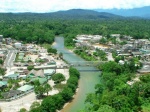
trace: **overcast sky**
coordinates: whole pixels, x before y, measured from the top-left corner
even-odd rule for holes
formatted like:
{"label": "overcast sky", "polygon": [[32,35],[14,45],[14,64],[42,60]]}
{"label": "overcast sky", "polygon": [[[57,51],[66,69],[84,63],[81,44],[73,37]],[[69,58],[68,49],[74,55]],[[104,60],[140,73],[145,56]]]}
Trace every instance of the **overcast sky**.
{"label": "overcast sky", "polygon": [[137,7],[150,6],[150,0],[0,0],[0,12],[52,12],[62,10],[75,9],[79,8],[84,9],[107,9],[116,8],[121,9],[119,8],[129,9]]}

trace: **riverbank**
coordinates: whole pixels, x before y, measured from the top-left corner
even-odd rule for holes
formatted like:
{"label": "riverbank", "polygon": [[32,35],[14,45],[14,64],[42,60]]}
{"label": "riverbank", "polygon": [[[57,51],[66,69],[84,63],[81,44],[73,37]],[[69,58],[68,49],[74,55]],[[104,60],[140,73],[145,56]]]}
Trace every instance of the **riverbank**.
{"label": "riverbank", "polygon": [[[85,72],[80,72],[80,78],[78,82],[78,88],[75,95],[74,94],[74,98],[70,101],[72,102],[65,103],[65,105],[63,105],[63,109],[59,111],[64,112],[76,112],[85,108],[85,101],[87,94],[91,93],[95,91],[95,85],[99,83],[100,83],[100,77],[99,79],[100,72],[98,71],[91,71],[93,70],[97,70],[97,68],[88,66],[84,67],[80,66],[75,68],[78,70],[82,70]],[[56,37],[55,42],[55,46],[52,47],[56,48],[59,52],[59,48],[61,48],[61,51],[60,52],[64,53],[63,56],[64,59],[68,62],[76,61],[80,61],[84,62],[85,60],[75,54],[72,50],[68,50],[64,48],[64,44],[63,40],[64,41],[63,37]],[[87,70],[92,70],[90,71],[85,71]]]}
{"label": "riverbank", "polygon": [[64,107],[67,107],[70,103],[71,105],[71,103],[74,99],[77,94],[77,93],[79,89],[79,86],[76,90],[75,94],[73,95],[72,100],[66,103],[60,111],[57,112],[66,112],[64,111],[62,110],[66,108]]}

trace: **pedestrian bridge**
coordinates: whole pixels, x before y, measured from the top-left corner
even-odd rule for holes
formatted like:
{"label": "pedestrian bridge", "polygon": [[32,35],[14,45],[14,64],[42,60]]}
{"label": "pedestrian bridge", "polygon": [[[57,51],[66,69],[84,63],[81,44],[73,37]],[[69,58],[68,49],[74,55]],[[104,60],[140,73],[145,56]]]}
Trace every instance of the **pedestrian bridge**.
{"label": "pedestrian bridge", "polygon": [[70,66],[79,67],[79,66],[83,67],[84,66],[92,66],[96,67],[99,66],[99,65],[104,63],[108,61],[72,61],[68,63]]}

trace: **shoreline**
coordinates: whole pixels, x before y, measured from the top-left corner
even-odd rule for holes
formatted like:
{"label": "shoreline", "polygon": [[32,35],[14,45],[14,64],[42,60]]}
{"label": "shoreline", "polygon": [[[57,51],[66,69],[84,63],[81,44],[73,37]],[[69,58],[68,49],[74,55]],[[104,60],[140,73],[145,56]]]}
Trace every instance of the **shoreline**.
{"label": "shoreline", "polygon": [[72,102],[77,94],[77,93],[79,89],[79,87],[77,87],[77,88],[74,95],[72,96],[72,100],[64,104],[63,108],[57,112],[63,112],[63,109],[71,103],[72,103]]}

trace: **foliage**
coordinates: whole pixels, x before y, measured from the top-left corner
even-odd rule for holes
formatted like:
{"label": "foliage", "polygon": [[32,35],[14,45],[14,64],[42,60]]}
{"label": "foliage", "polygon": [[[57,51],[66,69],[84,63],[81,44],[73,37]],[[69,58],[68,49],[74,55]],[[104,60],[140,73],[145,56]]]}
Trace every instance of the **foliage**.
{"label": "foliage", "polygon": [[21,108],[19,112],[26,112],[28,111],[24,108]]}
{"label": "foliage", "polygon": [[48,92],[53,89],[52,88],[47,82],[44,86],[44,92],[47,93],[47,97],[48,96]]}
{"label": "foliage", "polygon": [[34,91],[38,97],[42,97],[44,93],[47,93],[47,97],[48,96],[48,92],[53,89],[52,88],[48,83],[47,83],[43,85],[40,85],[40,84],[39,80],[35,80],[34,83]]}
{"label": "foliage", "polygon": [[55,83],[59,83],[63,81],[65,81],[65,79],[64,75],[60,73],[57,73],[52,76],[52,80],[56,81],[55,82]]}
{"label": "foliage", "polygon": [[86,101],[87,106],[85,110],[95,111],[102,112],[107,110],[109,112],[127,112],[134,111],[136,112],[144,110],[148,110],[148,108],[150,100],[150,75],[148,74],[140,77],[141,82],[136,82],[131,86],[127,84],[128,79],[131,79],[129,78],[134,76],[133,75],[137,68],[136,69],[135,64],[133,60],[131,60],[128,64],[126,63],[123,65],[119,65],[118,63],[114,62],[108,62],[104,64],[100,67],[103,72],[102,71],[101,77],[103,84],[97,84],[95,87],[95,93],[88,94],[85,103]]}
{"label": "foliage", "polygon": [[78,55],[82,58],[88,61],[96,61],[96,59],[89,54],[87,56],[86,48],[78,48],[80,49],[76,49],[75,48],[74,53]]}
{"label": "foliage", "polygon": [[34,91],[35,92],[37,96],[42,97],[45,91],[44,92],[44,87],[41,85],[37,86],[35,86]]}
{"label": "foliage", "polygon": [[5,69],[1,68],[0,69],[0,75],[4,76],[5,74]]}
{"label": "foliage", "polygon": [[[67,81],[67,84],[65,88],[59,93],[55,95],[46,97],[47,98],[44,98],[39,108],[39,110],[42,110],[42,112],[56,112],[58,110],[62,109],[63,105],[67,102],[71,100],[74,93],[75,93],[75,89],[76,89],[78,84],[78,80],[80,76],[79,72],[74,68],[70,68],[69,71],[70,76],[68,80],[69,80],[71,81]],[[72,86],[76,87],[72,89]],[[36,111],[29,111],[32,112],[36,112]],[[74,79],[76,80],[71,80]],[[38,111],[38,109],[37,112],[40,112]]]}
{"label": "foliage", "polygon": [[[150,34],[150,25],[149,27],[150,22],[149,20],[141,19],[128,18],[120,19],[110,19],[106,18],[100,19],[91,19],[87,18],[77,19],[79,17],[71,18],[66,18],[66,20],[58,18],[53,19],[51,16],[47,16],[50,14],[29,14],[25,13],[27,14],[0,14],[0,20],[1,18],[0,27],[0,34],[4,34],[4,37],[10,37],[24,42],[31,43],[29,42],[35,43],[42,44],[46,43],[51,44],[54,40],[55,35],[61,35],[65,37],[65,46],[74,46],[74,43],[72,39],[76,37],[76,35],[81,34],[97,34],[105,36],[110,39],[114,44],[115,42],[114,38],[110,38],[110,34],[114,34],[129,35],[137,39],[142,38],[149,38]],[[6,27],[1,27],[4,26]]]}
{"label": "foliage", "polygon": [[57,50],[53,48],[49,47],[47,50],[48,53],[52,53],[57,54]]}
{"label": "foliage", "polygon": [[1,58],[0,61],[1,66],[4,62]]}
{"label": "foliage", "polygon": [[30,112],[41,112],[42,111],[40,107],[40,103],[36,101],[35,102],[34,101],[30,107]]}
{"label": "foliage", "polygon": [[99,42],[99,43],[104,44],[108,43],[107,42],[107,39],[105,38],[101,38]]}
{"label": "foliage", "polygon": [[101,59],[99,60],[106,61],[107,61],[107,57],[106,52],[102,50],[96,49],[97,56]]}
{"label": "foliage", "polygon": [[26,68],[30,71],[31,71],[31,70],[35,68],[33,67],[35,66],[31,65]]}

